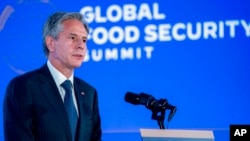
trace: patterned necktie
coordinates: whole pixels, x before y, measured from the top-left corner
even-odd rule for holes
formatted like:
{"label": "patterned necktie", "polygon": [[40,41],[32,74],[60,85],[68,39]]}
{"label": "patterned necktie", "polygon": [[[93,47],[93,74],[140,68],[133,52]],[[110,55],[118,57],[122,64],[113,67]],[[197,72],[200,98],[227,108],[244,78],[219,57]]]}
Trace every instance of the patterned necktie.
{"label": "patterned necktie", "polygon": [[76,128],[77,122],[77,118],[78,118],[75,106],[74,105],[72,94],[72,85],[70,80],[66,80],[60,85],[64,88],[65,92],[64,104],[68,117],[70,125],[73,141],[74,141]]}

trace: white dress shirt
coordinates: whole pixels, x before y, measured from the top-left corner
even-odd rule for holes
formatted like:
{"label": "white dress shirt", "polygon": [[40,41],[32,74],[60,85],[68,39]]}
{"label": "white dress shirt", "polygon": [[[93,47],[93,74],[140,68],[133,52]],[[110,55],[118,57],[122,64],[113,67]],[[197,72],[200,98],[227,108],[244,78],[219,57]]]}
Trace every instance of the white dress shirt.
{"label": "white dress shirt", "polygon": [[[47,61],[47,65],[52,76],[56,84],[61,96],[63,102],[64,102],[65,92],[64,88],[60,85],[66,80],[67,80],[67,78],[59,71],[51,64],[49,60]],[[73,101],[78,115],[78,110],[75,94],[74,87],[74,83],[73,79],[74,81],[73,77],[74,79],[74,74],[72,74],[68,79],[70,80],[72,84],[72,91]]]}

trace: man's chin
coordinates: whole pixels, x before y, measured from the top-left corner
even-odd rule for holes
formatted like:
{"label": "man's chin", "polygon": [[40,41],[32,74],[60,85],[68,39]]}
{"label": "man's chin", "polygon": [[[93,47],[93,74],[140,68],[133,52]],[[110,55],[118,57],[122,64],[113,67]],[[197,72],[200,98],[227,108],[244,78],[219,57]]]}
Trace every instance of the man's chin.
{"label": "man's chin", "polygon": [[82,63],[83,62],[79,63],[76,63],[72,65],[74,68],[78,68],[81,67]]}
{"label": "man's chin", "polygon": [[75,68],[77,68],[81,67],[82,64],[78,65],[75,65]]}

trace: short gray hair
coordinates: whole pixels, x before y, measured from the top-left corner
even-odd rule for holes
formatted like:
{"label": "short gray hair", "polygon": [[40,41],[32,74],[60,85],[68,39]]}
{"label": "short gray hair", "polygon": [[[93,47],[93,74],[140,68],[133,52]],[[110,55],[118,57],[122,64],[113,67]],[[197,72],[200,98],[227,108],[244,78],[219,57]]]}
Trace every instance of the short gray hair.
{"label": "short gray hair", "polygon": [[49,36],[54,37],[52,38],[57,39],[59,34],[62,30],[63,29],[62,22],[66,20],[73,19],[79,20],[83,25],[86,29],[87,33],[89,33],[89,29],[87,24],[83,17],[80,13],[74,12],[57,12],[48,17],[48,18],[44,25],[43,30],[42,41],[43,39],[43,50],[46,56],[48,56],[49,52],[49,51],[46,44],[46,37]]}

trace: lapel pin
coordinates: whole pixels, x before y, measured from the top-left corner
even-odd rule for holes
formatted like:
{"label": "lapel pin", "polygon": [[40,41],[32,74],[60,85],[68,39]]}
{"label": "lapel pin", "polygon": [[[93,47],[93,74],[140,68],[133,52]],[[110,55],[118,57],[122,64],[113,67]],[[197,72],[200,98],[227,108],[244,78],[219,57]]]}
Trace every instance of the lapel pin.
{"label": "lapel pin", "polygon": [[86,93],[82,92],[81,91],[81,95],[84,95]]}

